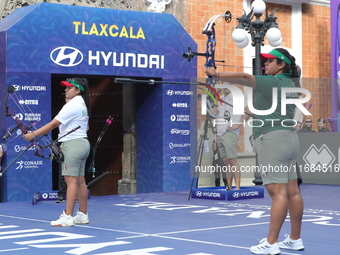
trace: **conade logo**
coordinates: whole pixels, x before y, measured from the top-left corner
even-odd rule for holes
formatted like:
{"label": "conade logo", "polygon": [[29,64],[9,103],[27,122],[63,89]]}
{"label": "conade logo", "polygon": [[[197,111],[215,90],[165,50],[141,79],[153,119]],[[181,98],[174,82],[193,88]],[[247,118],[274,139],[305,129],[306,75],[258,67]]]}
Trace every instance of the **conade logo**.
{"label": "conade logo", "polygon": [[75,48],[67,46],[64,46],[56,48],[50,53],[50,57],[53,62],[58,65],[68,67],[76,66],[82,62],[84,57],[83,56],[82,52]]}

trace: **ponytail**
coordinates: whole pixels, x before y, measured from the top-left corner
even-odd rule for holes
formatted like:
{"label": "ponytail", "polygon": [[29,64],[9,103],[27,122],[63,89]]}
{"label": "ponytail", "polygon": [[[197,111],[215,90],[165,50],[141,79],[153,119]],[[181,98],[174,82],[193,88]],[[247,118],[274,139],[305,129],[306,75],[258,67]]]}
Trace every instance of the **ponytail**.
{"label": "ponytail", "polygon": [[89,93],[89,89],[88,80],[85,78],[73,78],[76,82],[84,87],[84,92],[81,91],[80,94],[83,98],[87,108],[88,114],[90,117],[90,110],[91,112],[90,106]]}
{"label": "ponytail", "polygon": [[[297,66],[295,61],[296,61],[294,56],[290,55],[288,51],[285,49],[281,48],[277,48],[275,49],[284,55],[291,60],[291,64],[290,65],[286,63],[285,68],[284,66],[283,72],[286,73],[291,74],[291,77],[295,84],[295,87],[301,87],[299,79],[300,77],[298,66]],[[279,59],[277,59],[277,63],[279,64],[284,60]]]}
{"label": "ponytail", "polygon": [[300,82],[299,83],[300,76],[298,68],[295,62],[295,57],[293,56],[291,56],[291,63],[290,67],[291,71],[291,76],[294,82],[296,87],[301,87]]}

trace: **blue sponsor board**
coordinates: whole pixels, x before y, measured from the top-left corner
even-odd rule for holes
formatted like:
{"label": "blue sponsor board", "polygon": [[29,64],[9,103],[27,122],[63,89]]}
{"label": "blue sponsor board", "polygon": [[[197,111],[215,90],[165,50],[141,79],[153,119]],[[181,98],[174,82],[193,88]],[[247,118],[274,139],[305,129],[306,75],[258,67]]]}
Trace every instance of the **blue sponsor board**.
{"label": "blue sponsor board", "polygon": [[188,180],[190,180],[190,170],[183,174],[183,169],[185,168],[189,169],[191,156],[190,151],[191,144],[190,139],[190,125],[191,119],[196,115],[190,115],[190,97],[196,97],[190,86],[186,85],[174,85],[170,84],[166,86],[164,98],[163,103],[164,101],[163,130],[164,131],[163,138],[163,157],[164,161],[163,166],[163,171],[164,191],[170,191],[174,189],[171,184],[175,181],[176,185],[180,186],[185,190],[188,186]]}
{"label": "blue sponsor board", "polygon": [[42,191],[44,192],[36,191],[32,196],[32,205],[34,205],[39,201],[44,201],[57,200],[58,196],[58,191]]}
{"label": "blue sponsor board", "polygon": [[[34,193],[31,198],[32,202],[32,205],[34,205],[39,201],[48,201],[57,200],[58,196],[58,191],[41,191],[43,192],[38,191]],[[90,190],[88,190],[88,199],[90,199]]]}
{"label": "blue sponsor board", "polygon": [[[60,86],[51,80],[52,75],[71,76],[90,75],[94,77],[142,77],[185,82],[197,76],[197,60],[193,59],[190,63],[181,56],[190,47],[197,52],[197,45],[177,20],[170,14],[151,13],[47,3],[41,3],[17,9],[0,21],[0,105],[3,110],[7,86],[15,85],[16,92],[24,99],[18,102],[8,101],[8,106],[12,108],[24,123],[34,122],[37,129],[51,121],[51,102],[52,86]],[[164,84],[149,86],[137,85],[136,114],[136,124],[138,132],[136,161],[137,167],[137,192],[150,192],[188,190],[191,181],[190,177],[191,155],[195,155],[195,143],[196,135],[192,135],[197,128],[194,124],[196,120],[196,103],[190,104],[196,96],[195,89],[188,85]],[[44,158],[35,157],[33,146],[18,159],[15,158],[25,150],[29,144],[21,138],[20,131],[16,131],[18,138],[7,144],[7,151],[2,161],[2,169],[14,162],[0,181],[0,201],[28,201],[36,190],[50,190],[52,181],[52,163],[48,160],[49,150],[45,149]],[[0,134],[4,134],[15,127],[13,120],[2,115],[0,119]],[[28,113],[23,112],[18,106],[29,106]]]}
{"label": "blue sponsor board", "polygon": [[194,198],[204,199],[223,200],[237,200],[246,199],[263,198],[264,196],[264,188],[258,187],[243,187],[242,186],[240,190],[230,190],[226,191],[224,187],[210,187],[206,188],[201,188],[193,189],[192,192],[191,197]]}

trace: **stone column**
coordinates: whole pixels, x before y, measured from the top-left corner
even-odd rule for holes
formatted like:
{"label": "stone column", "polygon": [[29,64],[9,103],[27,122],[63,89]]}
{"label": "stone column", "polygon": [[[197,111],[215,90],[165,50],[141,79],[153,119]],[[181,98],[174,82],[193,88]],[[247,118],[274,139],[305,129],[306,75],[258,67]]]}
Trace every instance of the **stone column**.
{"label": "stone column", "polygon": [[118,194],[132,194],[136,193],[136,129],[135,131],[136,123],[135,100],[135,88],[136,84],[123,84],[123,128],[124,132],[123,139],[122,167],[122,179],[118,180]]}

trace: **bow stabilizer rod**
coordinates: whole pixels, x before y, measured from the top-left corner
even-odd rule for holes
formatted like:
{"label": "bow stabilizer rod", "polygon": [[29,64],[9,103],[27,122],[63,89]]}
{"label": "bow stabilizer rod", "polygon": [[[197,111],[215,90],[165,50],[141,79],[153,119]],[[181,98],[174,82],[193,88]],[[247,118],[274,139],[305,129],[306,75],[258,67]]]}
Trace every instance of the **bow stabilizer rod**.
{"label": "bow stabilizer rod", "polygon": [[[191,59],[195,56],[202,56],[206,57],[208,56],[207,53],[203,53],[193,52],[191,49],[191,47],[188,47],[188,52],[183,53],[182,57],[189,60],[187,61],[190,62],[191,62]],[[215,62],[218,62],[225,63],[225,60],[215,60]]]}
{"label": "bow stabilizer rod", "polygon": [[74,132],[80,128],[82,126],[77,126],[77,127],[69,131],[65,134],[57,139],[52,141],[52,142],[44,146],[42,146],[43,149],[44,147],[44,149],[59,141],[61,139]]}
{"label": "bow stabilizer rod", "polygon": [[115,78],[114,81],[116,83],[147,83],[150,85],[160,84],[164,83],[171,84],[191,85],[204,85],[204,83],[196,83],[184,82],[180,82],[166,81],[160,80],[158,81],[153,79],[143,80],[136,79],[124,78]]}

